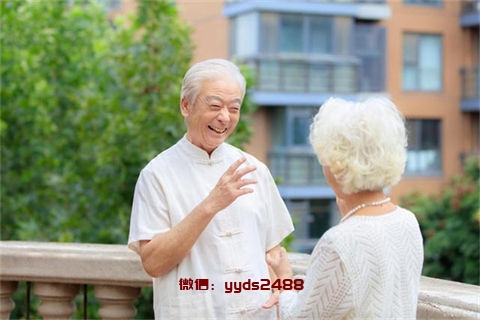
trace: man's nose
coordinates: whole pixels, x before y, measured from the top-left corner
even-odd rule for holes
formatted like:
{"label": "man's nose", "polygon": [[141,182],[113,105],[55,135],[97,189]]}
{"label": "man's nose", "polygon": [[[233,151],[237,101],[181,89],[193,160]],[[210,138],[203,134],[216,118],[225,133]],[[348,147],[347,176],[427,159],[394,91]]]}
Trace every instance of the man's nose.
{"label": "man's nose", "polygon": [[225,122],[230,120],[230,114],[227,108],[222,108],[220,111],[218,116],[219,120],[223,121]]}

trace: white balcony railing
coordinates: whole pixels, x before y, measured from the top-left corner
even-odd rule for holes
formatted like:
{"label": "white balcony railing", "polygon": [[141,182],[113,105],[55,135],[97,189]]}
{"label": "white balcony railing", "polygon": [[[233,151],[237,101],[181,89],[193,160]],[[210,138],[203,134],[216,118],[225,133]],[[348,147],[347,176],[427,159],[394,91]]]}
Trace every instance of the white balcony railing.
{"label": "white balcony railing", "polygon": [[[56,243],[0,241],[0,319],[8,319],[11,312],[16,307],[12,297],[20,282],[30,282],[34,284],[33,293],[42,301],[37,312],[45,319],[69,319],[74,313],[73,299],[78,295],[80,286],[87,284],[93,286],[95,297],[101,302],[97,314],[103,319],[126,319],[134,317],[136,311],[133,305],[142,287],[151,286],[151,279],[144,271],[138,256],[122,245],[89,244],[79,243]],[[480,319],[480,287],[461,283],[425,277],[422,277],[417,313],[418,319]],[[288,253],[296,276],[305,274],[309,260],[309,255],[297,253]]]}

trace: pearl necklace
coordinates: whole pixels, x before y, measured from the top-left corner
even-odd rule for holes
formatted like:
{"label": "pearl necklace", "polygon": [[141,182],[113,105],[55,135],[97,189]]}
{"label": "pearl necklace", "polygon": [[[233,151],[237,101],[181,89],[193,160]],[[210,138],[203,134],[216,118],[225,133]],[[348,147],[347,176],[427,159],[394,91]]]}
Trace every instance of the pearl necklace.
{"label": "pearl necklace", "polygon": [[391,200],[389,197],[385,197],[387,198],[377,201],[376,201],[369,203],[363,203],[355,207],[349,211],[341,218],[340,223],[344,221],[352,215],[361,209],[366,207],[375,206],[379,206],[389,202]]}

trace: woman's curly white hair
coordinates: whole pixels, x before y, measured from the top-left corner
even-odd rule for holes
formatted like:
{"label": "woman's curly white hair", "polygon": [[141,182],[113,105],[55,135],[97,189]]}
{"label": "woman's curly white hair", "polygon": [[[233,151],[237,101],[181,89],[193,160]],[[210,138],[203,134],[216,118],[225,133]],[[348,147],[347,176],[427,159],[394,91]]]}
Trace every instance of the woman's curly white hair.
{"label": "woman's curly white hair", "polygon": [[350,194],[365,190],[378,190],[392,186],[399,182],[405,169],[407,140],[404,117],[390,100],[381,98],[371,98],[363,102],[354,102],[336,98],[330,98],[322,105],[316,115],[310,128],[310,142],[321,164],[329,168],[345,194]]}

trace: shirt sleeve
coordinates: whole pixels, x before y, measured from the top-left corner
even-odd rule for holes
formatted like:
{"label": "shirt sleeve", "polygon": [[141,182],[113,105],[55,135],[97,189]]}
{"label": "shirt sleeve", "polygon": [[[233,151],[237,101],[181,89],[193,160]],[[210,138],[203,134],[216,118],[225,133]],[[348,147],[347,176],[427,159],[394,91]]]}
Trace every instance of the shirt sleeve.
{"label": "shirt sleeve", "polygon": [[167,231],[171,228],[170,220],[163,190],[160,182],[156,177],[155,173],[151,170],[142,169],[136,184],[133,199],[128,243],[128,247],[139,254],[139,240],[150,240],[157,234]]}
{"label": "shirt sleeve", "polygon": [[351,283],[346,273],[344,265],[340,257],[337,252],[328,246],[320,246],[314,250],[312,257],[312,262],[307,272],[304,284],[304,289],[298,292],[294,291],[283,291],[280,296],[279,301],[281,320],[294,319],[342,319],[348,313],[352,306],[352,294]]}
{"label": "shirt sleeve", "polygon": [[293,223],[289,212],[278,190],[278,188],[268,168],[265,165],[264,169],[265,189],[266,194],[264,198],[265,202],[265,209],[267,213],[268,221],[268,230],[266,234],[266,252],[279,244],[280,244],[283,239],[291,233],[294,229]]}

